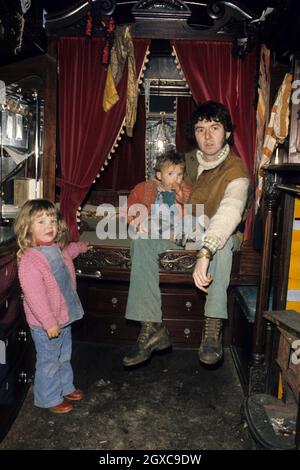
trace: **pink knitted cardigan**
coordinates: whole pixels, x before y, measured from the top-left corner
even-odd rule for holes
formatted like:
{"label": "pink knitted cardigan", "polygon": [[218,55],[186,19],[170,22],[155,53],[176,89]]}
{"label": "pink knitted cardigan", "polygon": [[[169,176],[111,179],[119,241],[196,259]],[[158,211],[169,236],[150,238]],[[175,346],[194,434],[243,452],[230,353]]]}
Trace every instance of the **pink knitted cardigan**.
{"label": "pink knitted cardigan", "polygon": [[[61,325],[68,321],[68,311],[66,303],[51,269],[47,259],[43,253],[33,248],[28,248],[21,257],[18,273],[21,286],[24,296],[24,309],[27,321],[30,326],[35,326],[42,327],[45,331],[58,324]],[[70,243],[63,251],[64,262],[69,270],[75,289],[76,287],[76,277],[74,265],[72,260],[80,254],[87,251],[86,243],[80,242]]]}

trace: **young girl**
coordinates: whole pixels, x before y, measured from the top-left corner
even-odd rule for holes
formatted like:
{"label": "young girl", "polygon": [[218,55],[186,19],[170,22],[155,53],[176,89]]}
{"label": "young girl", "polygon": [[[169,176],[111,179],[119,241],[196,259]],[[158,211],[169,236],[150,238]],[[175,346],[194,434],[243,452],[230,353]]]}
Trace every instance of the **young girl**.
{"label": "young girl", "polygon": [[73,382],[73,372],[70,360],[72,348],[71,331],[71,323],[82,318],[84,313],[76,291],[75,271],[72,259],[89,249],[84,242],[68,243],[67,227],[55,205],[46,199],[36,199],[28,201],[23,205],[15,223],[15,231],[20,249],[18,253],[19,265],[19,277],[24,296],[24,308],[26,317],[36,349],[36,368],[34,384],[34,404],[39,407],[46,408],[55,413],[67,413],[74,408],[68,400],[75,401],[81,400],[84,395],[83,391],[75,388]]}

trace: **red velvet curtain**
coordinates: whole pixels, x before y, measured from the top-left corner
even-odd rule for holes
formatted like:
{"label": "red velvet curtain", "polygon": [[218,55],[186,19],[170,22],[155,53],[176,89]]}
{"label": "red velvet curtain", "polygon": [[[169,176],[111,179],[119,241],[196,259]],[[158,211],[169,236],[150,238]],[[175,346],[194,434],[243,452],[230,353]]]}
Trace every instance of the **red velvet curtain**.
{"label": "red velvet curtain", "polygon": [[[78,240],[78,235],[76,216],[77,210],[109,153],[123,123],[125,112],[127,72],[123,76],[118,86],[119,101],[111,110],[105,113],[102,107],[102,101],[106,75],[103,67],[100,62],[100,51],[105,41],[101,38],[93,38],[89,44],[84,38],[74,38],[66,37],[60,39],[58,45],[59,73],[59,120],[61,163],[61,211],[69,227],[71,240]],[[137,74],[139,75],[144,59],[149,40],[145,39],[135,39],[134,44]]]}
{"label": "red velvet curtain", "polygon": [[221,102],[228,108],[236,128],[234,133],[235,145],[236,150],[246,165],[251,176],[253,175],[255,159],[255,146],[256,132],[255,109],[254,103],[255,97],[256,55],[255,51],[247,55],[244,60],[234,58],[232,54],[232,42],[215,42],[188,40],[176,40],[171,42],[175,49],[178,59],[193,96],[197,102],[210,99]]}
{"label": "red velvet curtain", "polygon": [[193,111],[195,110],[196,104],[192,97],[185,97],[177,97],[176,112],[176,134],[175,138],[176,146],[177,151],[185,153],[190,151],[194,149],[195,145],[189,142],[186,137],[185,131],[186,127],[190,121]]}
{"label": "red velvet curtain", "polygon": [[100,177],[92,187],[94,189],[101,189],[124,190],[132,189],[136,184],[145,179],[145,138],[146,126],[145,103],[145,97],[140,94],[138,102],[137,117],[133,135],[131,138],[123,134],[115,153],[112,154],[112,158],[104,170],[100,172]]}
{"label": "red velvet curtain", "polygon": [[[221,102],[229,109],[232,120],[236,127],[234,134],[235,148],[247,167],[250,176],[254,182],[255,159],[256,125],[255,96],[256,72],[256,50],[249,54],[242,60],[234,58],[232,54],[232,43],[218,42],[177,40],[172,42],[176,52],[181,68],[188,83],[193,96],[197,102],[210,99]],[[247,239],[251,237],[253,214],[253,208],[248,214],[245,234]]]}

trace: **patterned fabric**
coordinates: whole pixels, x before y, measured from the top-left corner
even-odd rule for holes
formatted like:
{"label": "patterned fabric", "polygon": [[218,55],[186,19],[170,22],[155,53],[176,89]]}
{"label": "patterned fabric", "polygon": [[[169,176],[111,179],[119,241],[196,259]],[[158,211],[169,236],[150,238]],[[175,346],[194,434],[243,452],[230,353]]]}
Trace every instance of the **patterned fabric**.
{"label": "patterned fabric", "polygon": [[127,135],[131,137],[136,118],[137,109],[138,85],[136,74],[136,69],[134,53],[134,48],[132,40],[131,31],[128,25],[118,26],[115,31],[114,42],[111,52],[111,61],[107,76],[103,98],[103,110],[108,111],[119,99],[116,88],[123,75],[125,65],[127,60],[128,66],[127,92],[126,113],[126,127]]}
{"label": "patterned fabric", "polygon": [[268,48],[262,44],[260,54],[259,74],[258,87],[258,100],[256,114],[257,131],[256,136],[256,166],[255,170],[257,170],[259,166],[262,154],[262,150],[267,123],[269,116],[269,109],[270,87],[270,52]]}
{"label": "patterned fabric", "polygon": [[212,254],[213,256],[219,247],[220,243],[220,242],[217,238],[209,237],[205,237],[204,240],[204,246],[209,249]]}
{"label": "patterned fabric", "polygon": [[288,73],[285,76],[280,88],[277,94],[271,113],[268,126],[266,130],[262,153],[262,157],[259,166],[259,174],[257,195],[256,199],[258,204],[262,191],[263,175],[263,166],[268,165],[270,162],[273,152],[278,144],[279,143],[283,143],[288,134],[289,124],[289,104],[292,86],[292,80],[293,78],[292,74]]}

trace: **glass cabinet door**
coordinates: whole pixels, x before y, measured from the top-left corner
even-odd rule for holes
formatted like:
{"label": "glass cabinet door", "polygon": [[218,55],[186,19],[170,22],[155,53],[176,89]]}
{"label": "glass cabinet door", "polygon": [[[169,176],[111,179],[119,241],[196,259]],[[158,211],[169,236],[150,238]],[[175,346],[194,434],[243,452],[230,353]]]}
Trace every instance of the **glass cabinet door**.
{"label": "glass cabinet door", "polygon": [[40,93],[41,81],[40,77],[30,77],[19,82],[7,85],[0,80],[0,108],[1,112],[0,127],[0,180],[1,184],[0,203],[0,216],[2,225],[8,224],[13,221],[23,203],[27,200],[42,197],[42,185],[41,170],[43,150],[43,120],[44,112],[43,99]]}

